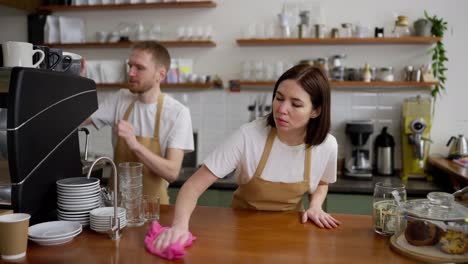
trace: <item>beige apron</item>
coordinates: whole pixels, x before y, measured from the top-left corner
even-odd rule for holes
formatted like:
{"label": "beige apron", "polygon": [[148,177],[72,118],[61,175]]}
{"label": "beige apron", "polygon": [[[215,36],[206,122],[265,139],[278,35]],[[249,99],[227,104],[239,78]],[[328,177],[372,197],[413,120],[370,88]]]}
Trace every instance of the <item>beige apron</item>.
{"label": "beige apron", "polygon": [[[160,204],[169,204],[169,198],[167,190],[167,182],[162,178],[150,171],[148,167],[144,165],[143,168],[143,195],[156,195],[160,197]],[[154,129],[154,137],[148,137],[136,136],[137,141],[158,156],[162,156],[159,137],[160,124],[163,102],[163,95],[162,93],[158,96],[157,103],[157,110]],[[141,162],[139,159],[128,146],[123,138],[119,136],[116,146],[114,156],[115,163],[117,164],[124,162]],[[129,115],[134,107],[135,101],[130,104],[125,113],[123,119],[128,120]],[[112,186],[113,182],[111,179],[110,186]]]}
{"label": "beige apron", "polygon": [[302,201],[303,195],[309,191],[310,187],[309,183],[310,175],[311,147],[306,149],[304,165],[304,181],[292,183],[276,182],[267,181],[261,178],[262,173],[268,159],[276,134],[276,128],[272,128],[268,136],[261,159],[253,177],[249,182],[238,187],[233,196],[232,208],[249,209],[271,211],[283,211],[296,210],[301,211],[303,208]]}

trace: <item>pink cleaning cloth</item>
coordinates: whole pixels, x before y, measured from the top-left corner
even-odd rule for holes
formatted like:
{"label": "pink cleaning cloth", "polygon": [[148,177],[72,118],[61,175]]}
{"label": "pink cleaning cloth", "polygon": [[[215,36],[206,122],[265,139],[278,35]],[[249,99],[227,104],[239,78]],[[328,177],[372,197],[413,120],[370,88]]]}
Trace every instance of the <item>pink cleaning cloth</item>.
{"label": "pink cleaning cloth", "polygon": [[185,249],[183,248],[190,246],[195,239],[196,241],[196,237],[189,233],[189,239],[182,245],[176,242],[171,244],[162,252],[156,249],[153,244],[154,240],[159,236],[159,234],[165,230],[169,229],[169,227],[162,227],[157,221],[153,221],[151,226],[146,235],[145,240],[145,245],[147,250],[153,254],[169,260],[174,260],[183,258],[185,254]]}

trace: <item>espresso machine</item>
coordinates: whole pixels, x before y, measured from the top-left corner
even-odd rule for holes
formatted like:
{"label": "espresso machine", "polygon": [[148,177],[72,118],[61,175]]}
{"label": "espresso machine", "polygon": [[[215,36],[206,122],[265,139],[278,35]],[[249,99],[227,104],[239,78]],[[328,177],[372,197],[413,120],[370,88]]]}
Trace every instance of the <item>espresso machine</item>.
{"label": "espresso machine", "polygon": [[7,209],[18,212],[31,214],[30,224],[56,219],[56,181],[65,178],[82,176],[82,170],[78,134],[78,126],[98,108],[96,88],[94,81],[78,76],[34,68],[12,67],[14,68],[0,68],[0,209]]}
{"label": "espresso machine", "polygon": [[374,129],[374,125],[373,121],[369,120],[358,120],[354,121],[350,121],[346,123],[346,129],[345,131],[349,138],[351,142],[351,150],[346,157],[345,166],[344,176],[359,179],[368,180],[372,180],[372,166],[370,154],[371,153],[370,149],[369,136],[373,133]]}
{"label": "espresso machine", "polygon": [[428,147],[431,125],[431,117],[432,101],[430,97],[425,98],[418,96],[404,100],[402,114],[402,130],[403,128],[402,139],[403,171],[402,176],[403,180],[407,180],[409,178],[426,178],[427,180],[431,180],[430,176],[424,173],[425,161],[426,161],[429,149]]}

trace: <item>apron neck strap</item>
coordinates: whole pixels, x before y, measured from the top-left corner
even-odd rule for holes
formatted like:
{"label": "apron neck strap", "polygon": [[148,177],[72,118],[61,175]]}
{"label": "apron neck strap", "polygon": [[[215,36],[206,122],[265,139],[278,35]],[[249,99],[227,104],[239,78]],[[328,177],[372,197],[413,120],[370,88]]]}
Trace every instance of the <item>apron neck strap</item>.
{"label": "apron neck strap", "polygon": [[136,100],[134,100],[128,107],[124,115],[123,120],[128,121],[129,114],[130,114],[134,107]]}
{"label": "apron neck strap", "polygon": [[310,178],[311,165],[312,151],[312,146],[308,146],[306,149],[305,155],[304,166],[304,180],[307,182],[309,182]]}
{"label": "apron neck strap", "polygon": [[163,106],[163,102],[164,96],[162,92],[160,92],[160,93],[157,100],[157,109],[155,122],[154,131],[154,136],[155,138],[159,138],[160,124],[162,110]]}
{"label": "apron neck strap", "polygon": [[253,177],[258,177],[259,179],[261,175],[265,166],[272,148],[273,144],[276,134],[276,128],[272,127],[268,135],[262,155],[259,163]]}

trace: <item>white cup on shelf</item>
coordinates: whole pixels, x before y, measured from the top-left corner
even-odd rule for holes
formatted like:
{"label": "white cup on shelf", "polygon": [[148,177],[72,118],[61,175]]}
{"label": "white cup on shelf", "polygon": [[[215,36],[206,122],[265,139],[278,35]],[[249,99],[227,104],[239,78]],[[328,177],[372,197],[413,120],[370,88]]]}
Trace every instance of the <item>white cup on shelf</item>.
{"label": "white cup on shelf", "polygon": [[[45,58],[45,54],[42,50],[38,49],[33,49],[32,43],[11,41],[7,41],[2,43],[3,57],[4,67],[13,67],[17,66],[24,67],[37,68]],[[33,56],[37,53],[41,54],[40,59],[33,65]]]}

